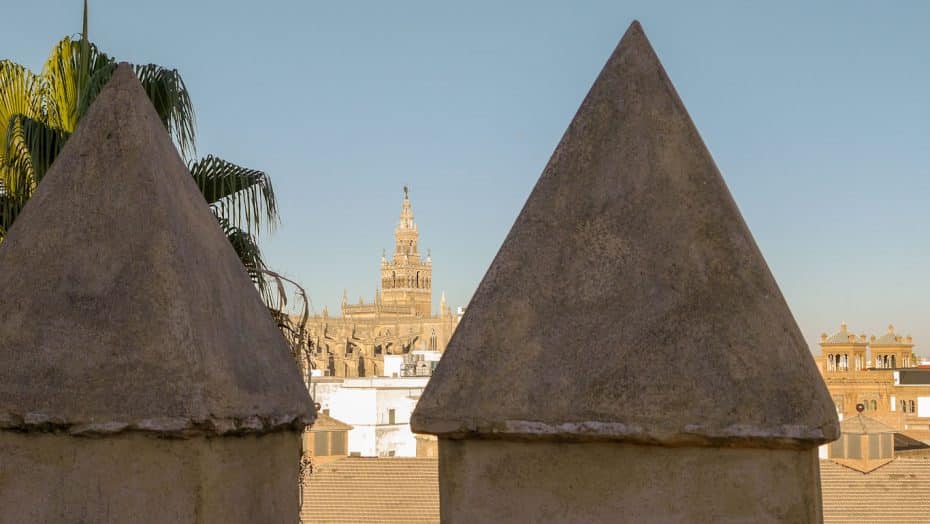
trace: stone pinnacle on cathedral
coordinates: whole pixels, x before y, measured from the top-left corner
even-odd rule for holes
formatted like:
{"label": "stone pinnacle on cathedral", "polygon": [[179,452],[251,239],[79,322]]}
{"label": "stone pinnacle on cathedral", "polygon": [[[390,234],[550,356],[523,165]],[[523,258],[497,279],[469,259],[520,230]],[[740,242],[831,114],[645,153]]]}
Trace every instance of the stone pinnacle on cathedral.
{"label": "stone pinnacle on cathedral", "polygon": [[416,227],[409,197],[409,188],[404,185],[404,196],[398,229],[416,229]]}

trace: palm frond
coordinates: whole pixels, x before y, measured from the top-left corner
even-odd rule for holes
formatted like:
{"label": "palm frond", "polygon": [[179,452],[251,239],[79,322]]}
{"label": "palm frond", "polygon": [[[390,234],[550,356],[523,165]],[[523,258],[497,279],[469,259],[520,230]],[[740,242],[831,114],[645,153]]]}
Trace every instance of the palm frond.
{"label": "palm frond", "polygon": [[[300,369],[309,374],[314,367],[312,355],[313,346],[307,326],[309,318],[309,299],[303,287],[295,281],[266,268],[263,272],[275,285],[267,285],[267,292],[262,296],[265,304],[290,348],[291,354]],[[295,301],[288,302],[289,289]]]}
{"label": "palm frond", "polygon": [[190,158],[196,153],[195,142],[195,130],[196,124],[194,111],[187,88],[179,72],[175,69],[168,69],[152,64],[134,65],[134,70],[142,85],[169,133],[176,142],[184,158]]}
{"label": "palm frond", "polygon": [[11,140],[8,150],[18,146],[18,154],[8,160],[8,165],[25,172],[30,169],[34,185],[39,184],[63,148],[71,134],[63,130],[54,128],[38,120],[19,115],[11,120],[8,135]]}
{"label": "palm frond", "polygon": [[233,225],[244,229],[250,233],[258,230],[264,221],[271,230],[279,219],[276,199],[270,178],[264,172],[243,167],[214,156],[209,156],[189,164],[189,170],[208,203]]}
{"label": "palm frond", "polygon": [[20,115],[13,115],[4,130],[5,142],[0,145],[2,152],[0,156],[0,177],[5,193],[18,201],[25,202],[30,196],[37,183],[31,155],[25,136],[23,126],[24,117]]}
{"label": "palm frond", "polygon": [[268,296],[267,282],[263,272],[266,268],[260,249],[252,236],[245,231],[232,224],[225,218],[217,214],[214,208],[214,214],[220,226],[246,270],[249,276],[258,289],[263,298]]}
{"label": "palm frond", "polygon": [[26,201],[6,191],[6,187],[0,182],[0,242],[2,242],[13,223],[22,210]]}
{"label": "palm frond", "polygon": [[86,93],[90,81],[99,71],[112,68],[114,60],[98,49],[95,45],[84,38],[75,41],[67,36],[54,47],[45,64],[41,76],[44,83],[44,105],[45,119],[50,125],[72,133],[86,110],[88,99]]}
{"label": "palm frond", "polygon": [[77,110],[79,117],[83,117],[99,93],[110,79],[118,64],[115,61],[98,69],[91,75],[86,84],[79,100]]}
{"label": "palm frond", "polygon": [[39,118],[42,112],[42,83],[40,78],[23,66],[8,60],[0,60],[0,144],[4,144],[8,141],[6,135],[10,119],[16,115],[24,115],[31,118]]}

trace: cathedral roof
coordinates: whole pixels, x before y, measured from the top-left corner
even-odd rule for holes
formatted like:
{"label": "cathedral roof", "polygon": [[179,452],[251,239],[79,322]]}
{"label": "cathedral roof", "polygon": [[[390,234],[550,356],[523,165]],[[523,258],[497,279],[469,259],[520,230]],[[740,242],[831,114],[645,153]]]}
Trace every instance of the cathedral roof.
{"label": "cathedral roof", "polygon": [[580,107],[479,286],[413,416],[412,431],[452,438],[491,438],[624,441],[660,445],[714,445],[807,448],[839,437],[835,408],[796,323],[719,172],[639,24],[632,23]]}
{"label": "cathedral roof", "polygon": [[0,427],[20,429],[53,429],[81,433],[105,433],[132,430],[171,434],[253,432],[304,426],[313,420],[314,408],[286,344],[235,253],[215,219],[130,66],[121,64],[82,120],[0,247],[0,398]]}

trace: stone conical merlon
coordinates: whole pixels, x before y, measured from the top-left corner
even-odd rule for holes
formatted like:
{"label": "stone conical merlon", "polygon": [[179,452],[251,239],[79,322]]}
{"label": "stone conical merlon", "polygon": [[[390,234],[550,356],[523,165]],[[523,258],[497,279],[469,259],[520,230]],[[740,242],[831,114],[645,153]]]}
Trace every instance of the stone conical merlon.
{"label": "stone conical merlon", "polygon": [[129,431],[221,433],[270,430],[300,426],[313,420],[313,406],[286,345],[234,251],[223,234],[131,68],[122,63],[95,101],[0,247],[0,427],[16,429],[51,426],[76,433]]}
{"label": "stone conical merlon", "polygon": [[614,440],[665,445],[719,445],[762,447],[807,447],[837,438],[837,419],[831,400],[792,315],[710,155],[638,23],[633,23],[604,67],[559,144],[477,290],[413,416],[413,431],[455,438],[540,438],[562,440]]}

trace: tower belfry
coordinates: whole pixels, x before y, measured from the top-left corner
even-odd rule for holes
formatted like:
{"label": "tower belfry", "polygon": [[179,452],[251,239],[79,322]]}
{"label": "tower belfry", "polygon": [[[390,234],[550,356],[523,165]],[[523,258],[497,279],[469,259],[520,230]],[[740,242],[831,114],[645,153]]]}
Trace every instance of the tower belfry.
{"label": "tower belfry", "polygon": [[383,257],[381,265],[382,281],[382,304],[387,305],[410,305],[418,316],[431,317],[431,278],[432,266],[430,260],[422,261],[418,249],[419,234],[415,223],[407,186],[404,186],[404,193],[399,221],[395,231],[395,249],[393,257],[389,260]]}

